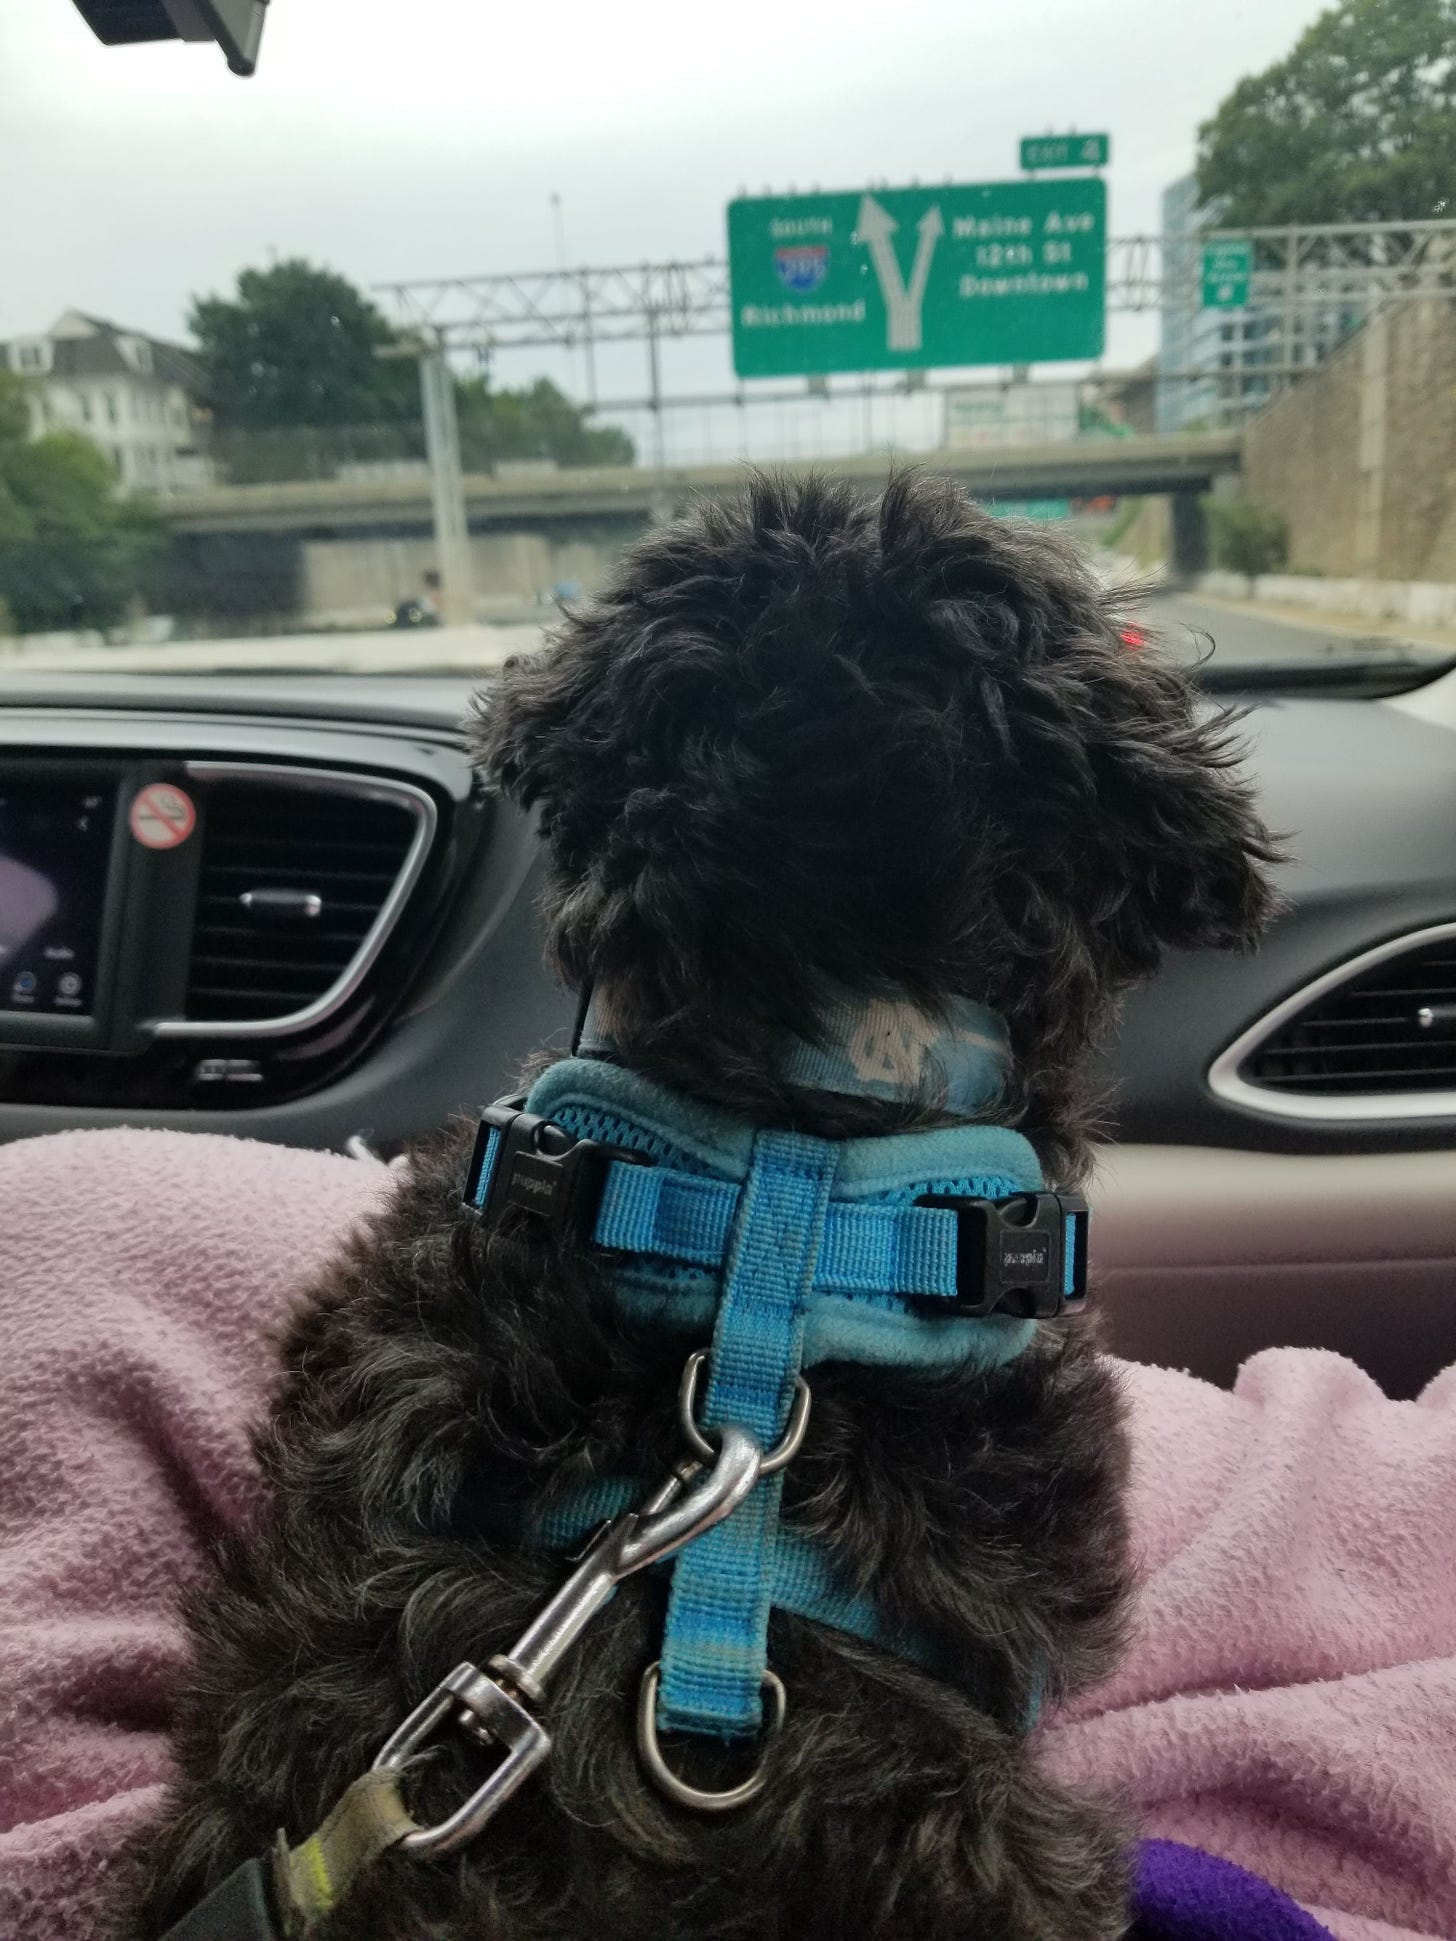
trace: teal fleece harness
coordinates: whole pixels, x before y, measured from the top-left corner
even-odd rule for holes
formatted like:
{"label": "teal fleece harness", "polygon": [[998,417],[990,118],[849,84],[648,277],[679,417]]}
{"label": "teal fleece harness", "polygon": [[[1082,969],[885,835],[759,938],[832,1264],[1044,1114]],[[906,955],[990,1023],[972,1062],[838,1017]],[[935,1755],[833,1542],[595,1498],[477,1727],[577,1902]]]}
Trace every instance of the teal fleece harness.
{"label": "teal fleece harness", "polygon": [[[667,1091],[621,1066],[575,1057],[549,1068],[524,1100],[524,1111],[585,1142],[619,1149],[606,1165],[588,1238],[613,1254],[612,1301],[624,1327],[701,1342],[711,1334],[711,1376],[699,1418],[704,1429],[736,1423],[770,1448],[784,1432],[801,1370],[826,1361],[944,1370],[1003,1366],[1029,1346],[1036,1322],[1016,1314],[956,1312],[962,1272],[962,1222],[953,1207],[916,1205],[923,1197],[991,1203],[1041,1191],[1041,1172],[1032,1147],[1018,1132],[982,1125],[841,1141],[759,1127]],[[872,1601],[836,1582],[822,1553],[779,1521],[783,1478],[773,1474],[726,1520],[674,1559],[658,1698],[659,1728],[732,1738],[760,1729],[770,1610],[794,1611],[925,1660],[914,1641],[890,1635]],[[640,1479],[613,1477],[538,1523],[533,1534],[548,1547],[565,1547],[640,1494]],[[1084,1213],[1069,1211],[1048,1268],[1060,1275],[1052,1312],[1078,1286],[1085,1263]],[[509,1156],[502,1127],[483,1122],[469,1197],[485,1211]]]}

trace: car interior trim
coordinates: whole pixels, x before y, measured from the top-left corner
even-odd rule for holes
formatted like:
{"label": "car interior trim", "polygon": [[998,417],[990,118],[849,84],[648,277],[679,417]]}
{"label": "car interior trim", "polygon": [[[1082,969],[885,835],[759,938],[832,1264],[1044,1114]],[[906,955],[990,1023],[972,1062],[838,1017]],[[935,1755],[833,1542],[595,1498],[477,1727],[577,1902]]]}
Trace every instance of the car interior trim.
{"label": "car interior trim", "polygon": [[1249,1357],[1269,1348],[1303,1347],[1344,1354],[1396,1398],[1412,1399],[1456,1357],[1456,1150],[1448,1145],[1395,1152],[1275,1153],[1190,1145],[1126,1144],[1101,1149],[1088,1195],[1093,1210],[1090,1287],[1110,1352],[1130,1360],[1179,1369],[1228,1387]]}
{"label": "car interior trim", "polygon": [[1274,1117],[1302,1121],[1387,1123],[1456,1117],[1456,1090],[1311,1096],[1272,1090],[1242,1077],[1243,1065],[1277,1030],[1322,997],[1382,963],[1433,944],[1456,939],[1456,922],[1445,922],[1396,936],[1353,956],[1295,991],[1245,1030],[1211,1063],[1207,1076],[1208,1089],[1223,1103]]}

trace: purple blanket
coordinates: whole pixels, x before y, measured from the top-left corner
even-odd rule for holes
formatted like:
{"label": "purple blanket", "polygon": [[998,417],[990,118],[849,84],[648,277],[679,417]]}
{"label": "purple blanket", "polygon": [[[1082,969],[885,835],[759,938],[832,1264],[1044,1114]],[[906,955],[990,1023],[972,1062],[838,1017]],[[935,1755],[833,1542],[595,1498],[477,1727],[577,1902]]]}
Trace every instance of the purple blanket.
{"label": "purple blanket", "polygon": [[1133,1910],[1137,1919],[1133,1941],[1330,1941],[1330,1932],[1279,1890],[1234,1864],[1178,1843],[1147,1839],[1139,1845]]}

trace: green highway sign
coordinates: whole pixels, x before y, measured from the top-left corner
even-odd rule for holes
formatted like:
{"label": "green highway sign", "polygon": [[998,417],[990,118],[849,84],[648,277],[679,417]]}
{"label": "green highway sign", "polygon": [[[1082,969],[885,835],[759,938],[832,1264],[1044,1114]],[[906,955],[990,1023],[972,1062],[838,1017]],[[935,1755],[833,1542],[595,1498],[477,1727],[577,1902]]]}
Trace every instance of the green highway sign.
{"label": "green highway sign", "polygon": [[1233,308],[1245,306],[1249,300],[1249,289],[1253,266],[1253,243],[1247,240],[1205,244],[1202,254],[1202,305],[1206,308]]}
{"label": "green highway sign", "polygon": [[1101,356],[1105,339],[1106,186],[1096,177],[1073,177],[1057,182],[1029,181],[737,200],[728,206],[728,233],[734,364],[740,378],[1090,359]]}
{"label": "green highway sign", "polygon": [[1044,500],[995,500],[986,502],[986,510],[995,516],[1043,521],[1056,521],[1071,517],[1071,503],[1069,499],[1048,499]]}
{"label": "green highway sign", "polygon": [[1020,167],[1027,171],[1107,166],[1110,153],[1110,136],[1105,133],[1021,138],[1020,144]]}

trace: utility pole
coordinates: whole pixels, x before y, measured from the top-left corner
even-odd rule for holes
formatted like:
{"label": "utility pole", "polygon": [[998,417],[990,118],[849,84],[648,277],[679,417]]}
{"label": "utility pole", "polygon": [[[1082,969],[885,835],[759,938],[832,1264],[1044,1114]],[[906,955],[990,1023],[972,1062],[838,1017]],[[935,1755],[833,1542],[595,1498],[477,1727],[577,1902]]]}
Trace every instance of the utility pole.
{"label": "utility pole", "polygon": [[474,620],[474,595],[454,383],[441,334],[420,341],[419,364],[426,451],[430,471],[435,543],[442,584],[442,617],[446,624],[463,625]]}
{"label": "utility pole", "polygon": [[375,357],[386,360],[409,357],[418,361],[426,454],[430,475],[436,562],[441,580],[442,621],[456,626],[472,622],[475,616],[472,563],[470,556],[455,391],[442,330],[420,325],[389,344],[376,348]]}
{"label": "utility pole", "polygon": [[654,523],[664,523],[672,517],[674,508],[666,477],[666,450],[660,358],[658,313],[655,305],[647,309],[647,332],[650,398],[653,428],[653,462],[654,480],[651,514]]}
{"label": "utility pole", "polygon": [[562,198],[558,192],[552,192],[549,198],[552,210],[556,258],[556,267],[559,272],[564,272],[566,268],[566,250]]}
{"label": "utility pole", "polygon": [[581,298],[582,340],[585,365],[587,398],[589,406],[594,408],[597,400],[594,333],[591,297],[591,271],[584,270],[579,273]]}
{"label": "utility pole", "polygon": [[[590,272],[582,270],[578,278],[581,295],[581,313],[582,325],[581,340],[588,407],[594,407],[596,400],[596,378],[593,327],[591,309],[591,287]],[[564,280],[567,276],[567,257],[562,196],[557,192],[552,192],[549,199],[552,207],[557,273]]]}

